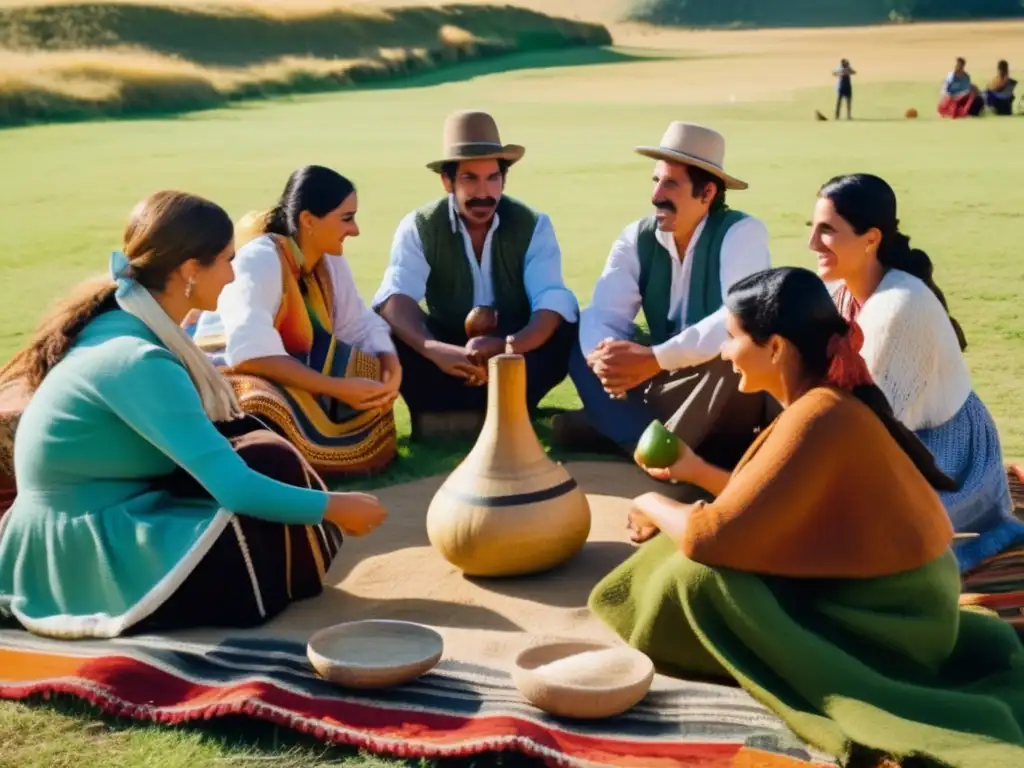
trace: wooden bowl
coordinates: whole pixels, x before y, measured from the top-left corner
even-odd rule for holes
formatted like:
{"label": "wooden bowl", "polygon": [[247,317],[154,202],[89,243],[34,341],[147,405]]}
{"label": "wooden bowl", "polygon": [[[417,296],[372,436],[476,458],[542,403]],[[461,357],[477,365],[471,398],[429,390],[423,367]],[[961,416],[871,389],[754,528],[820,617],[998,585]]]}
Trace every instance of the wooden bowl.
{"label": "wooden bowl", "polygon": [[538,708],[550,714],[575,719],[595,719],[613,717],[628,710],[644,698],[650,688],[655,672],[653,663],[644,653],[629,647],[582,641],[561,641],[536,645],[521,652],[515,660],[512,673],[514,683],[525,699]]}
{"label": "wooden bowl", "polygon": [[320,676],[339,685],[354,688],[383,688],[399,685],[419,677],[435,666],[443,653],[443,640],[440,634],[426,626],[409,622],[390,620],[366,620],[339,624],[319,631],[310,638],[307,647],[307,657]]}

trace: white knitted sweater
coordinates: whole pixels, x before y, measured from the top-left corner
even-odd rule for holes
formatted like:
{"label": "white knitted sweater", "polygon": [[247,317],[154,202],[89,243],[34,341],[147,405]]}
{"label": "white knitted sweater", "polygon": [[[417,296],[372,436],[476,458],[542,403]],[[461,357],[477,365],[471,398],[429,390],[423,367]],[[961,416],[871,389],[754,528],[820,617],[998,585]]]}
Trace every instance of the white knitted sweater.
{"label": "white knitted sweater", "polygon": [[913,430],[939,426],[950,420],[966,402],[972,391],[971,379],[954,330],[940,301],[921,280],[901,270],[893,269],[888,271],[876,290],[860,309],[857,319],[864,332],[865,341],[862,354],[876,383],[890,401],[897,419]]}

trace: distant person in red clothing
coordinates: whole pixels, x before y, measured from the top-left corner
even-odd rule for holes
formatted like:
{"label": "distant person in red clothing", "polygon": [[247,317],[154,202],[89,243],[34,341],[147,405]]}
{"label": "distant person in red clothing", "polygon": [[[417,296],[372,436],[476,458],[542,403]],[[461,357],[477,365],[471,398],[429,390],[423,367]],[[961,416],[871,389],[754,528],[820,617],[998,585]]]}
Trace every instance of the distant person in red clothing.
{"label": "distant person in red clothing", "polygon": [[984,103],[976,86],[974,86],[965,68],[967,62],[961,57],[956,60],[955,68],[949,74],[944,82],[938,106],[938,112],[941,116],[955,119],[970,116],[978,116],[984,107]]}

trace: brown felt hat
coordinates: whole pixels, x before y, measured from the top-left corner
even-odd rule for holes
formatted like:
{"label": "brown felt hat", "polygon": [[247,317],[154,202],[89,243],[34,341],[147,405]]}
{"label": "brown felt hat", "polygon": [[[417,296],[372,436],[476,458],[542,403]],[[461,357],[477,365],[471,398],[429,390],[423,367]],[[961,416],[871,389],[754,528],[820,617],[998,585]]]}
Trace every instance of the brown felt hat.
{"label": "brown felt hat", "polygon": [[449,116],[445,121],[442,143],[442,159],[426,164],[430,170],[440,173],[443,165],[448,162],[457,162],[465,160],[498,159],[506,160],[511,165],[521,159],[525,153],[525,147],[513,144],[502,144],[497,126],[491,115],[481,111],[460,111]]}
{"label": "brown felt hat", "polygon": [[712,129],[695,124],[677,121],[670,124],[658,146],[640,146],[635,148],[636,152],[650,158],[691,165],[702,169],[722,179],[727,189],[746,189],[748,184],[726,173],[724,169],[725,141],[722,135]]}

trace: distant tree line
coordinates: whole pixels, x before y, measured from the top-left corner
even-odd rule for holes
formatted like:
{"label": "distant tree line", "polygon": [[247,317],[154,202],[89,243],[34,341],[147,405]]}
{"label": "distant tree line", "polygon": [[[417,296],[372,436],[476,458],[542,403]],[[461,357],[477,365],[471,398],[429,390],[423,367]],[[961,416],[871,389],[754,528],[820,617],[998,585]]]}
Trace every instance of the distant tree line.
{"label": "distant tree line", "polygon": [[670,25],[701,26],[834,26],[875,23],[889,21],[936,20],[1019,17],[1024,16],[1024,0],[637,0],[629,16],[631,20]]}

